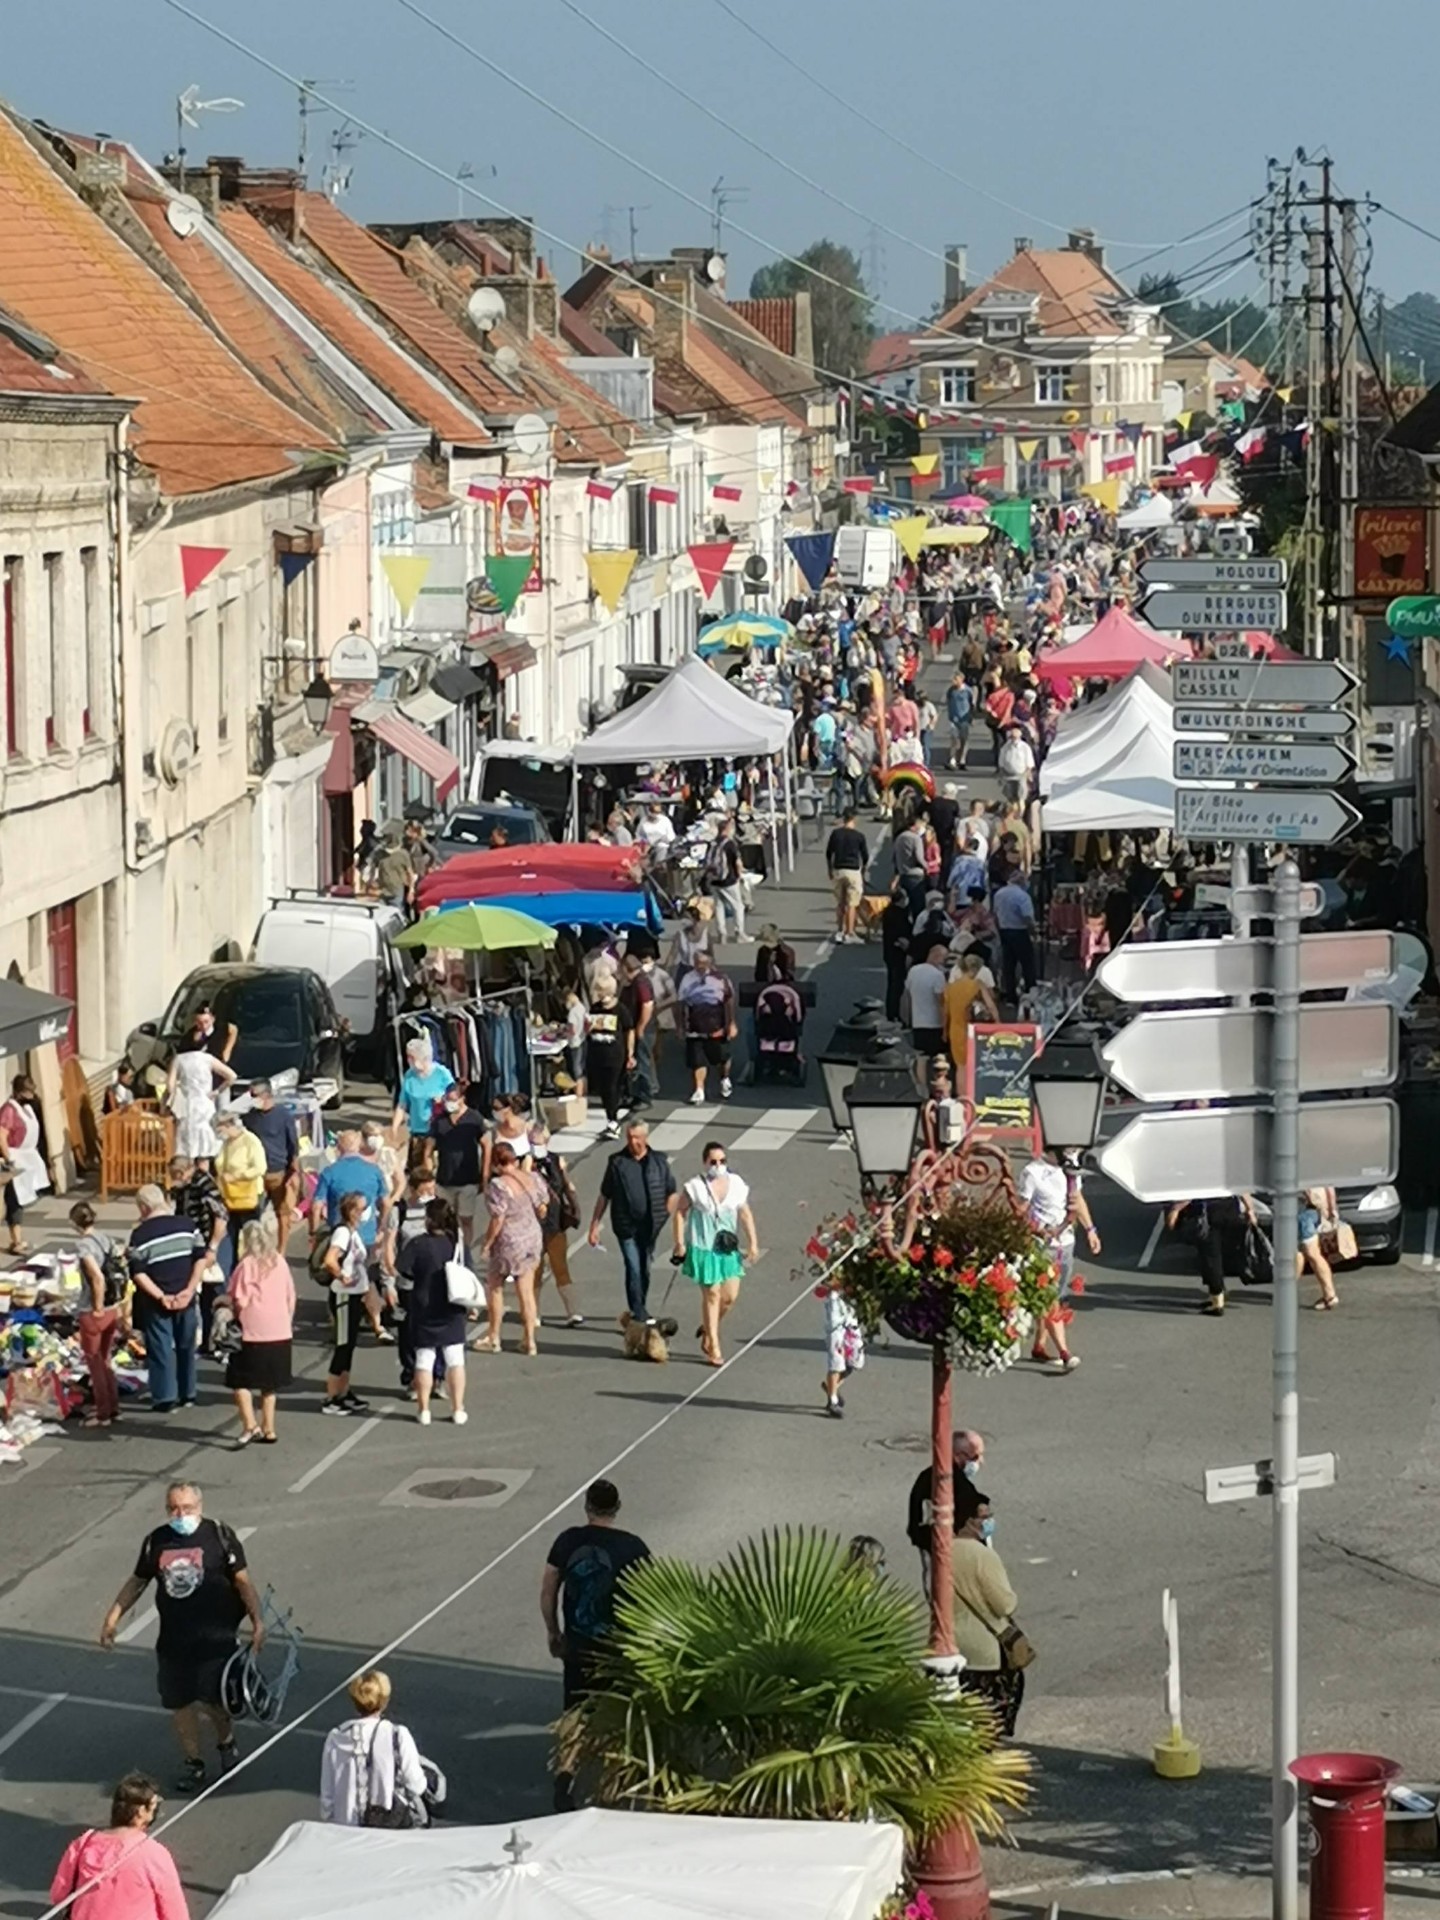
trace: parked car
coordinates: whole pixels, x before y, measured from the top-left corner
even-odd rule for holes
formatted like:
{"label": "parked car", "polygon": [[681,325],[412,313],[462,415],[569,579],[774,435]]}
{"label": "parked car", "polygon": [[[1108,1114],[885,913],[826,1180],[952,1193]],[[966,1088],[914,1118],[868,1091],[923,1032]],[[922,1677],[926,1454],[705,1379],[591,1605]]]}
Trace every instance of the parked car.
{"label": "parked car", "polygon": [[164,1069],[191,1028],[198,1009],[208,1002],[214,1010],[218,1027],[234,1026],[238,1035],[229,1061],[241,1083],[293,1071],[299,1084],[332,1081],[336,1091],[327,1104],[337,1107],[344,1098],[343,1027],[331,991],[318,972],[308,967],[268,966],[252,963],[216,963],[194,969],[178,987],[163,1015],[136,1028],[127,1042],[127,1052],[138,1073],[151,1066]]}
{"label": "parked car", "polygon": [[550,842],[552,836],[541,813],[535,807],[490,803],[465,803],[456,807],[442,823],[433,840],[438,858],[443,861],[456,855],[487,849],[496,828],[503,828],[511,846]]}
{"label": "parked car", "polygon": [[328,986],[341,1020],[347,1058],[362,1061],[384,1077],[389,1071],[393,1038],[392,1020],[407,987],[407,974],[390,940],[407,924],[404,910],[390,903],[356,897],[294,892],[273,903],[259,919],[251,958],[268,967],[302,967],[318,973]]}
{"label": "parked car", "polygon": [[[1367,1187],[1337,1188],[1336,1195],[1340,1219],[1354,1230],[1360,1261],[1384,1266],[1397,1264],[1402,1256],[1403,1206],[1397,1187],[1387,1182]],[[1257,1216],[1268,1226],[1270,1217],[1268,1203],[1256,1197]]]}

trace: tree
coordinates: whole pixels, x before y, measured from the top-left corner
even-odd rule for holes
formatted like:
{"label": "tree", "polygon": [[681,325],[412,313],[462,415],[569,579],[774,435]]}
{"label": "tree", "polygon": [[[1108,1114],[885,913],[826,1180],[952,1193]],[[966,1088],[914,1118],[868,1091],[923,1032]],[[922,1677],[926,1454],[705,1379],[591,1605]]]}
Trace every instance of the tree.
{"label": "tree", "polygon": [[786,298],[801,290],[810,293],[815,357],[818,367],[848,377],[863,370],[866,352],[875,332],[871,317],[873,299],[865,287],[860,263],[852,249],[824,238],[805,249],[795,260],[777,261],[759,269],[751,279],[750,298]]}
{"label": "tree", "polygon": [[784,1530],[745,1544],[719,1567],[705,1571],[677,1561],[651,1560],[630,1571],[616,1605],[616,1635],[602,1656],[598,1691],[559,1723],[564,1762],[599,1766],[601,1801],[681,1813],[763,1818],[897,1820],[916,1843],[961,1821],[984,1835],[1003,1830],[1003,1810],[1020,1805],[1027,1791],[1028,1756],[999,1751],[992,1712],[972,1696],[942,1697],[920,1663],[927,1645],[923,1615],[916,1599],[897,1583],[846,1563],[840,1541],[817,1532]]}
{"label": "tree", "polygon": [[1279,343],[1272,317],[1247,297],[1211,302],[1189,299],[1173,274],[1141,276],[1136,293],[1141,301],[1161,307],[1164,330],[1177,340],[1205,340],[1222,356],[1231,353],[1243,356],[1263,368],[1275,355]]}

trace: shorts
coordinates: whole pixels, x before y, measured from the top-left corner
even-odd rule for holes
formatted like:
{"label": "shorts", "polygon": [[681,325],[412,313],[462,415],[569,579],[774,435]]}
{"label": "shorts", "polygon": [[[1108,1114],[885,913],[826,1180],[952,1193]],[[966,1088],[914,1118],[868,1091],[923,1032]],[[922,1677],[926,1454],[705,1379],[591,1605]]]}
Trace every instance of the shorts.
{"label": "shorts", "polygon": [[832,874],[832,890],[836,903],[842,906],[858,905],[863,895],[863,875],[859,869],[841,869]]}
{"label": "shorts", "polygon": [[267,1171],[263,1178],[265,1196],[277,1211],[283,1198],[293,1209],[297,1196],[296,1181],[292,1175],[283,1171]]}
{"label": "shorts", "polygon": [[436,1371],[436,1359],[438,1354],[447,1373],[464,1371],[465,1347],[463,1342],[441,1347],[417,1345],[414,1356],[414,1371],[432,1374]]}
{"label": "shorts", "polygon": [[1321,1225],[1321,1216],[1319,1210],[1312,1207],[1303,1206],[1298,1209],[1297,1228],[1297,1243],[1301,1245],[1318,1237]]}
{"label": "shorts", "polygon": [[467,1184],[459,1186],[437,1186],[437,1193],[461,1216],[473,1219],[478,1210],[480,1201],[480,1186]]}
{"label": "shorts", "polygon": [[729,1042],[721,1036],[706,1037],[688,1036],[685,1043],[687,1067],[693,1070],[705,1065],[719,1068],[725,1064],[729,1053]]}
{"label": "shorts", "polygon": [[175,1656],[163,1654],[157,1655],[157,1685],[161,1705],[168,1711],[176,1711],[198,1703],[215,1706],[221,1703],[221,1676],[234,1648],[216,1654],[204,1648],[196,1655]]}
{"label": "shorts", "polygon": [[563,1706],[567,1710],[586,1698],[594,1691],[597,1682],[595,1650],[591,1648],[581,1648],[571,1643],[567,1648],[563,1664]]}

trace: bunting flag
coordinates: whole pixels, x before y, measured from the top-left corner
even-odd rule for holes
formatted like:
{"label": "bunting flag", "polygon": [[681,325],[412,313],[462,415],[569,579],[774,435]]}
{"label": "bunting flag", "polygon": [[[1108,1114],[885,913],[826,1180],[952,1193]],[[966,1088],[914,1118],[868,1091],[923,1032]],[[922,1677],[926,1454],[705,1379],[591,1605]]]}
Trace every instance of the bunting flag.
{"label": "bunting flag", "polygon": [[777,470],[764,470],[759,472],[758,477],[759,485],[762,491],[771,491],[774,487],[778,478]]}
{"label": "bunting flag", "polygon": [[533,552],[515,555],[488,555],[485,564],[486,578],[499,603],[503,614],[509,615],[535,569],[535,556]]}
{"label": "bunting flag", "polygon": [[920,514],[892,520],[891,527],[907,559],[912,563],[916,561],[921,550],[929,523],[926,515]]}
{"label": "bunting flag", "polygon": [[1080,489],[1083,494],[1094,501],[1106,511],[1112,513],[1118,512],[1120,489],[1120,481],[1114,477],[1097,482],[1084,483]]}
{"label": "bunting flag", "polygon": [[1136,463],[1134,455],[1129,453],[1111,456],[1104,459],[1103,463],[1103,470],[1107,475],[1133,471]]}
{"label": "bunting flag", "polygon": [[736,544],[734,540],[692,544],[686,549],[694,566],[703,597],[708,600],[715,592],[728,561]]}
{"label": "bunting flag", "polygon": [[1028,463],[1034,459],[1039,447],[1039,438],[1029,438],[1017,440],[1017,450],[1022,460]]}
{"label": "bunting flag", "polygon": [[1119,432],[1131,447],[1137,447],[1143,435],[1145,430],[1141,424],[1121,421],[1119,425]]}
{"label": "bunting flag", "polygon": [[1201,457],[1203,450],[1203,441],[1197,440],[1182,445],[1172,450],[1170,457],[1171,464],[1177,468],[1189,461]]}
{"label": "bunting flag", "polygon": [[1194,415],[1193,410],[1188,409],[1177,413],[1174,417],[1176,423],[1182,431],[1188,431]]}
{"label": "bunting flag", "polygon": [[1088,431],[1084,429],[1077,429],[1070,432],[1068,437],[1072,446],[1077,454],[1083,454],[1087,448],[1089,436]]}
{"label": "bunting flag", "polygon": [[983,448],[966,448],[965,453],[966,462],[972,469],[983,465],[985,457]]}
{"label": "bunting flag", "polygon": [[598,550],[586,552],[585,559],[592,588],[610,612],[615,612],[623,596],[638,556],[634,549],[619,550]]}
{"label": "bunting flag", "polygon": [[592,477],[587,483],[586,492],[588,497],[608,502],[613,498],[618,488],[618,483],[609,483]]}
{"label": "bunting flag", "polygon": [[728,484],[714,483],[711,489],[713,497],[717,500],[733,504],[740,502],[743,496],[742,488]]}
{"label": "bunting flag", "polygon": [[972,478],[977,484],[986,485],[998,485],[1003,483],[1004,475],[1004,466],[993,466],[991,467],[977,467],[973,470]]}
{"label": "bunting flag", "polygon": [[926,454],[918,454],[911,457],[912,472],[921,478],[934,476],[939,464],[940,456],[938,451]]}
{"label": "bunting flag", "polygon": [[226,547],[208,547],[181,545],[179,549],[182,571],[184,594],[187,598],[205,581],[226,558],[230,549]]}
{"label": "bunting flag", "polygon": [[1207,493],[1218,472],[1219,460],[1217,455],[1196,454],[1182,462],[1178,460],[1172,461],[1175,471],[1183,476],[1190,484],[1198,485]]}
{"label": "bunting flag", "polygon": [[1283,404],[1289,404],[1294,390],[1293,387],[1276,388],[1277,394]]}
{"label": "bunting flag", "polygon": [[1243,421],[1245,414],[1245,402],[1241,399],[1221,401],[1217,410],[1219,417],[1234,422]]}
{"label": "bunting flag", "polygon": [[1041,470],[1045,472],[1054,472],[1069,469],[1073,463],[1073,456],[1059,456],[1041,461]]}
{"label": "bunting flag", "polygon": [[677,488],[663,484],[651,484],[648,490],[648,498],[651,503],[675,506],[679,504],[679,492]]}
{"label": "bunting flag", "polygon": [[830,531],[788,536],[785,543],[811,590],[817,593],[823,585],[831,567],[836,537],[835,531]]}
{"label": "bunting flag", "polygon": [[802,491],[800,483],[792,478],[787,484],[785,489],[787,497],[793,497]]}
{"label": "bunting flag", "polygon": [[467,484],[467,495],[471,500],[492,501],[497,497],[498,489],[495,483],[486,481],[473,481]]}
{"label": "bunting flag", "polygon": [[1020,552],[1028,554],[1031,550],[1031,505],[1029,499],[1016,499],[994,504],[988,509],[987,518],[996,529],[1009,537]]}
{"label": "bunting flag", "polygon": [[924,488],[940,484],[943,476],[938,472],[932,472],[928,474],[915,474],[911,476],[911,489]]}
{"label": "bunting flag", "polygon": [[288,588],[293,582],[316,557],[313,553],[282,552],[278,557],[283,586]]}
{"label": "bunting flag", "polygon": [[1235,443],[1235,451],[1240,455],[1243,462],[1248,464],[1262,452],[1267,440],[1267,429],[1262,426],[1254,426],[1238,437]]}
{"label": "bunting flag", "polygon": [[873,476],[856,475],[845,478],[842,484],[844,491],[858,495],[869,495],[874,489],[876,482]]}
{"label": "bunting flag", "polygon": [[[381,555],[381,565],[400,609],[402,620],[407,619],[431,569],[432,561],[430,555],[391,553]],[[528,555],[526,560],[527,574],[530,562]]]}

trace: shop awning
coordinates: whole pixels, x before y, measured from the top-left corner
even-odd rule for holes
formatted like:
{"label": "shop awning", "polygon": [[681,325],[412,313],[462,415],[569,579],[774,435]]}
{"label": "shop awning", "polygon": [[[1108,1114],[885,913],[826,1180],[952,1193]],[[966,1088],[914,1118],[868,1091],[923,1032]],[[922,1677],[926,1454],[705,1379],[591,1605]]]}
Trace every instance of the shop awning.
{"label": "shop awning", "polygon": [[445,666],[436,670],[432,677],[431,685],[433,689],[454,705],[485,691],[485,683],[472,668],[462,664]]}
{"label": "shop awning", "polygon": [[327,719],[326,730],[331,738],[331,750],[322,781],[322,790],[327,797],[349,796],[356,785],[350,710],[336,703]]}
{"label": "shop awning", "polygon": [[398,704],[401,712],[418,726],[429,729],[453,714],[454,703],[431,687],[425,687],[417,694],[401,700]]}
{"label": "shop awning", "polygon": [[13,1057],[27,1052],[35,1047],[62,1039],[67,1032],[73,1010],[72,1002],[7,979],[0,979],[0,1056]]}
{"label": "shop awning", "polygon": [[459,783],[459,761],[438,741],[423,731],[398,711],[375,711],[375,703],[370,703],[366,721],[374,735],[432,780],[437,801],[443,800],[449,791]]}
{"label": "shop awning", "polygon": [[483,637],[478,644],[483,655],[496,669],[502,678],[508,677],[535,664],[538,656],[531,642],[522,635],[504,632]]}

